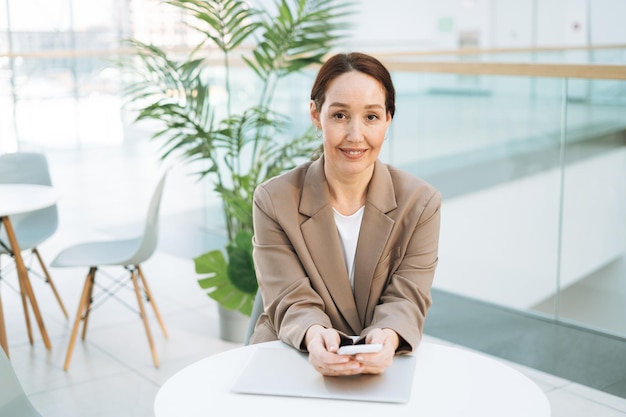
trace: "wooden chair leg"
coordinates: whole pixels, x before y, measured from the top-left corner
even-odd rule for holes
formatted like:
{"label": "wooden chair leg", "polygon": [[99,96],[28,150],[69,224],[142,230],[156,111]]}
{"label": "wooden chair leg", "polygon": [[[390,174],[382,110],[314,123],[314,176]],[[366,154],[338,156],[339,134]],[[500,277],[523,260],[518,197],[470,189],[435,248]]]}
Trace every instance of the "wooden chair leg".
{"label": "wooden chair leg", "polygon": [[87,298],[84,315],[83,322],[82,340],[85,340],[87,330],[88,322],[91,310],[93,292],[95,281],[95,272],[94,275],[94,279],[89,281],[89,286]]}
{"label": "wooden chair leg", "polygon": [[[50,340],[44,324],[43,319],[30,282],[27,269],[24,263],[14,231],[9,218],[6,216],[2,218],[2,222],[5,227],[6,234],[12,250],[21,290],[22,294],[25,294],[32,309],[42,337],[45,346],[49,351],[52,348]],[[26,307],[25,299],[23,295],[23,301],[25,309],[25,315],[28,316],[28,310]],[[31,325],[28,317],[27,316],[27,326]]]}
{"label": "wooden chair leg", "polygon": [[[25,322],[30,345],[34,345],[34,341],[32,333],[32,329],[30,321],[30,317],[28,307],[25,290],[22,285],[22,282],[18,273],[18,281],[20,297],[22,301],[22,304],[25,317]],[[6,338],[6,333],[5,336]],[[8,357],[8,352],[7,355]]]}
{"label": "wooden chair leg", "polygon": [[140,265],[135,265],[141,279],[142,283],[148,297],[148,301],[152,306],[159,324],[165,337],[167,338],[168,334],[161,316],[156,304],[156,302],[154,298],[148,285]]}
{"label": "wooden chair leg", "polygon": [[1,348],[5,351],[6,355],[10,358],[8,345],[7,341],[5,323],[2,303],[1,294],[0,297],[0,348]]}
{"label": "wooden chair leg", "polygon": [[144,325],[150,347],[154,364],[156,368],[160,367],[155,347],[153,341],[145,309],[143,304],[142,297],[135,270],[131,270],[131,280],[132,280],[136,295],[141,315]]}
{"label": "wooden chair leg", "polygon": [[22,302],[23,309],[25,317],[25,321],[30,345],[34,345],[34,341],[32,331],[32,327],[30,322],[30,318],[27,299],[25,287],[24,289],[22,281],[18,276],[18,282],[20,289],[20,295]]}
{"label": "wooden chair leg", "polygon": [[59,303],[61,309],[66,318],[66,319],[70,319],[68,313],[64,305],[48,271],[43,260],[38,251],[37,248],[32,248],[32,252],[37,258],[46,278],[46,281],[50,286],[58,303]]}
{"label": "wooden chair leg", "polygon": [[71,334],[65,361],[64,366],[64,370],[68,371],[75,343],[79,325],[81,320],[82,315],[86,307],[88,300],[89,289],[95,279],[96,267],[91,267],[86,278],[85,282],[79,303],[78,309]]}

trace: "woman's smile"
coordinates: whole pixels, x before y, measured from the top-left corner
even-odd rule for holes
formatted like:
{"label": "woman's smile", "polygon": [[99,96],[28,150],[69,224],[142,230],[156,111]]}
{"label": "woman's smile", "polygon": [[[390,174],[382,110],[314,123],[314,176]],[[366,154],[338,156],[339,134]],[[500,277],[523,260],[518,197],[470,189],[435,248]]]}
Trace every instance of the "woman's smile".
{"label": "woman's smile", "polygon": [[345,148],[340,148],[341,152],[343,152],[344,155],[350,159],[357,159],[363,156],[367,149],[363,149]]}

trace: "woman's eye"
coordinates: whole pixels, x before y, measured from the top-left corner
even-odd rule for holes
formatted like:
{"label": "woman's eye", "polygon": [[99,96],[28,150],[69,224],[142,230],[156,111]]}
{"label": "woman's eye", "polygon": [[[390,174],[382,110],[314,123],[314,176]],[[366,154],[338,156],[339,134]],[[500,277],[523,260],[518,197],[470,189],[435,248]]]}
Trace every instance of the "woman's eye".
{"label": "woman's eye", "polygon": [[337,119],[344,119],[346,118],[345,114],[341,113],[335,113],[333,117]]}
{"label": "woman's eye", "polygon": [[367,116],[367,119],[370,121],[374,121],[378,119],[378,116],[375,114],[371,114]]}

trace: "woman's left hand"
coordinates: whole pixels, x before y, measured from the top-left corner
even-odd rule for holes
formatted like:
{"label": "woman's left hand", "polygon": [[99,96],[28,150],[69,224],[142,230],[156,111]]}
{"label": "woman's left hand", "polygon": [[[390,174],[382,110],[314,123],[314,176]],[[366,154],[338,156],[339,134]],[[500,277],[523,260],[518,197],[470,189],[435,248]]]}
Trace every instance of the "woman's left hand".
{"label": "woman's left hand", "polygon": [[381,351],[374,353],[361,353],[354,355],[355,360],[363,365],[360,373],[369,374],[379,374],[384,372],[392,363],[397,348],[399,344],[399,337],[396,332],[390,329],[374,329],[366,336],[366,343],[371,344],[382,344],[383,347]]}

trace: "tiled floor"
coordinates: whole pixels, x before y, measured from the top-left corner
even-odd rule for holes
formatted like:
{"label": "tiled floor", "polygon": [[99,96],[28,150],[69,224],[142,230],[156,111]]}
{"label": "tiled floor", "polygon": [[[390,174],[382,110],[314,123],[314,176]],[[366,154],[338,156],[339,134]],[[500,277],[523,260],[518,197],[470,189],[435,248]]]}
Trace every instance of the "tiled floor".
{"label": "tiled floor", "polygon": [[[191,257],[209,247],[219,245],[219,235],[203,227],[202,212],[195,210],[207,197],[207,193],[188,176],[174,167],[167,182],[162,215],[162,239],[156,254],[143,266],[169,333],[169,338],[164,338],[150,313],[152,329],[161,364],[158,370],[153,366],[142,324],[137,314],[115,301],[108,302],[95,311],[91,318],[86,340],[77,342],[69,372],[62,371],[73,317],[86,270],[76,269],[52,269],[53,277],[72,319],[66,320],[45,284],[34,279],[34,286],[52,342],[52,351],[46,351],[36,328],[34,346],[28,343],[20,300],[7,284],[15,278],[5,276],[2,291],[12,363],[27,393],[44,417],[141,417],[153,415],[152,404],[159,387],[171,376],[185,366],[204,357],[239,345],[220,340],[218,333],[217,308],[213,301],[203,294],[196,283]],[[49,154],[54,184],[61,190],[62,198],[59,202],[61,217],[58,233],[39,249],[48,261],[64,246],[82,239],[116,234],[126,234],[137,227],[160,169],[152,159],[131,154],[120,156],[103,150],[93,154]],[[555,417],[605,417],[626,415],[626,400],[528,367],[509,362],[513,366],[536,381],[549,398]],[[427,335],[428,339],[449,344],[450,342]],[[105,270],[116,276],[120,270]]]}

